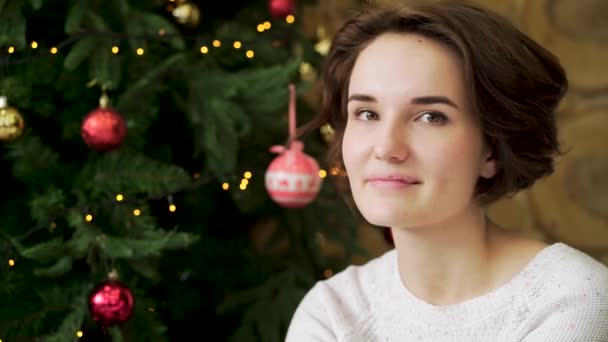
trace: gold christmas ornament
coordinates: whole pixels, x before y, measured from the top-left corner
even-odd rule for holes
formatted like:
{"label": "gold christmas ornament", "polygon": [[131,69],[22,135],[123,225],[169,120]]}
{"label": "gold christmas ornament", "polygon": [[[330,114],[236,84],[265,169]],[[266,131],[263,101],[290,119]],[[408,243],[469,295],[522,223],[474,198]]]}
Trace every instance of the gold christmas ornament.
{"label": "gold christmas ornament", "polygon": [[328,123],[327,123],[321,127],[320,131],[326,143],[328,144],[332,143],[335,137],[335,132],[332,126]]}
{"label": "gold christmas ornament", "polygon": [[321,26],[317,28],[317,42],[314,47],[315,51],[319,53],[319,54],[323,56],[327,56],[329,52],[331,45],[331,39],[326,32],[325,27]]}
{"label": "gold christmas ornament", "polygon": [[194,4],[188,1],[181,1],[175,8],[172,12],[173,16],[175,17],[177,22],[185,26],[193,28],[199,25],[200,19],[200,11],[198,7]]}
{"label": "gold christmas ornament", "polygon": [[7,105],[7,100],[6,96],[0,96],[0,141],[11,141],[17,139],[23,133],[24,129],[24,122],[23,118],[19,112],[14,108]]}
{"label": "gold christmas ornament", "polygon": [[313,82],[317,79],[317,75],[316,71],[312,65],[310,63],[306,62],[302,62],[299,67],[299,70],[301,78],[306,81]]}

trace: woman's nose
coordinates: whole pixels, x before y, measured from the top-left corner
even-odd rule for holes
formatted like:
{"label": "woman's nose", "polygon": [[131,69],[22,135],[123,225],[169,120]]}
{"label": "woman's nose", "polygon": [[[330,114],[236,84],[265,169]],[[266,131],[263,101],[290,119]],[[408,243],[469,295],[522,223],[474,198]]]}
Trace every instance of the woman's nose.
{"label": "woman's nose", "polygon": [[376,159],[391,162],[401,162],[407,159],[409,153],[408,144],[406,141],[406,128],[399,125],[387,127],[379,132],[374,148],[374,152]]}

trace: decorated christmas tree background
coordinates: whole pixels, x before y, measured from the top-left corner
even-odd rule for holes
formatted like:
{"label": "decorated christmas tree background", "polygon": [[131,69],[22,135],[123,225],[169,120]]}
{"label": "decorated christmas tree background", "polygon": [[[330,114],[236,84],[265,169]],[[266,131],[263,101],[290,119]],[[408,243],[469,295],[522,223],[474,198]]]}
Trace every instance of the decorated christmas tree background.
{"label": "decorated christmas tree background", "polygon": [[[296,127],[315,116],[315,104],[303,99],[314,89],[316,71],[321,68],[324,56],[318,40],[302,32],[297,18],[301,7],[316,1],[268,0],[219,1],[153,0],[0,0],[0,167],[0,342],[36,341],[282,341],[292,315],[301,298],[312,285],[347,266],[355,255],[366,255],[356,242],[357,218],[339,188],[344,178],[339,166],[324,162],[332,130],[328,127],[294,141]],[[330,245],[341,252],[327,252]]]}

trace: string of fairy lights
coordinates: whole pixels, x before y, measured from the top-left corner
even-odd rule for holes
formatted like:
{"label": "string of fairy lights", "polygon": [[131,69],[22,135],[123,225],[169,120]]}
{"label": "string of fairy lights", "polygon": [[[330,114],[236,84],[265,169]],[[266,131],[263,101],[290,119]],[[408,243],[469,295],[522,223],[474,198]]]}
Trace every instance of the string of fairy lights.
{"label": "string of fairy lights", "polygon": [[[35,40],[30,41],[28,51],[40,51],[39,53],[18,59],[11,59],[3,62],[3,64],[20,64],[28,62],[33,58],[45,55],[56,55],[64,48],[76,41],[90,35],[95,35],[108,36],[117,41],[125,40],[126,38],[143,39],[168,39],[179,34],[168,34],[165,29],[160,27],[157,35],[128,35],[115,32],[84,31],[74,35],[56,44],[49,47],[43,47]],[[200,44],[197,48],[203,56],[211,52],[213,48],[219,48],[225,45],[231,45],[235,50],[244,51],[244,56],[249,59],[254,58],[255,52],[253,49],[245,48],[243,42],[239,40],[224,42],[218,39],[213,40]],[[271,30],[273,24],[269,21],[265,21],[256,25],[256,32],[261,33]],[[10,56],[20,51],[14,46],[1,47],[0,51]],[[114,44],[110,49],[111,54],[119,54],[121,51],[119,44]],[[294,15],[290,14],[285,17],[285,22],[289,24],[294,24],[296,19]],[[135,48],[134,53],[138,56],[143,56],[145,52],[144,46]],[[189,36],[185,35],[178,35],[186,39],[200,40],[200,36],[196,35]],[[272,45],[277,47],[277,44]]]}

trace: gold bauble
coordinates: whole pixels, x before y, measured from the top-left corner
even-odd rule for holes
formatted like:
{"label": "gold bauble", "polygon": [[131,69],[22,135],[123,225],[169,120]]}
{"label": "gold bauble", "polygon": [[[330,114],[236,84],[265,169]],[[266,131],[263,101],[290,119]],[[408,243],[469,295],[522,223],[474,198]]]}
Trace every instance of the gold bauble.
{"label": "gold bauble", "polygon": [[317,79],[317,73],[313,66],[310,63],[306,62],[302,62],[299,67],[299,70],[301,78],[306,81],[313,82]]}
{"label": "gold bauble", "polygon": [[319,53],[319,54],[323,56],[327,56],[329,52],[331,45],[332,41],[331,38],[326,32],[325,27],[321,26],[317,28],[317,42],[314,46],[315,51]]}
{"label": "gold bauble", "polygon": [[175,17],[177,22],[185,26],[194,27],[198,26],[200,19],[200,11],[198,7],[194,4],[187,1],[181,1],[175,8],[172,12],[173,16]]}
{"label": "gold bauble", "polygon": [[325,123],[320,129],[320,131],[324,139],[327,144],[331,144],[335,138],[335,132],[332,126],[328,123]]}
{"label": "gold bauble", "polygon": [[17,139],[23,133],[24,129],[24,122],[23,118],[19,112],[14,108],[7,105],[6,96],[0,96],[0,141],[11,141]]}

